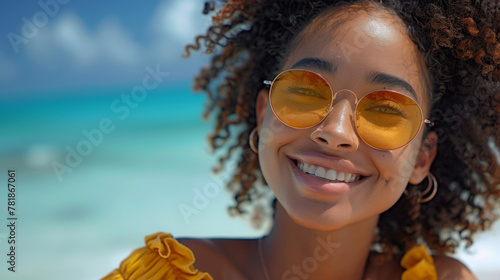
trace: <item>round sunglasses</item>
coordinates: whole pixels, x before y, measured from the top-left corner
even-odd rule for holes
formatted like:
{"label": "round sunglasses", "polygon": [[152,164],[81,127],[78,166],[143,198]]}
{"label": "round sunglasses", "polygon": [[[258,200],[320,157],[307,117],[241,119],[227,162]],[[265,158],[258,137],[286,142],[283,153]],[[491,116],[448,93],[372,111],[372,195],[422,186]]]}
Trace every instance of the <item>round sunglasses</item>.
{"label": "round sunglasses", "polygon": [[[417,102],[408,96],[393,90],[376,90],[365,95],[360,99],[355,101],[356,106],[353,113],[356,130],[360,138],[368,145],[379,150],[393,150],[406,145],[417,135],[421,128],[423,123],[432,124],[430,120],[424,119],[421,108]],[[283,124],[296,129],[306,129],[321,123],[333,109],[333,102],[339,92],[351,90],[341,90],[335,93],[325,78],[319,74],[312,71],[299,69],[291,69],[278,74],[273,81],[264,80],[265,84],[270,85],[269,97],[271,107],[275,115]]]}

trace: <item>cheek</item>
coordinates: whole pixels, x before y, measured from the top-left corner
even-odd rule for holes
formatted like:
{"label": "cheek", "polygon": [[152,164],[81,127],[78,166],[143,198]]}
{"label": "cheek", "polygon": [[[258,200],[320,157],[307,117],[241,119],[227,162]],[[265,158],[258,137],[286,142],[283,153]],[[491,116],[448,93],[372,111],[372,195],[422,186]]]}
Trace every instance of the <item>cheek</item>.
{"label": "cheek", "polygon": [[372,181],[370,186],[352,198],[353,209],[361,209],[358,211],[367,211],[359,214],[363,217],[366,215],[379,214],[385,212],[399,200],[407,186],[410,177],[412,173],[415,161],[414,156],[411,156],[410,153],[384,152],[377,152],[371,159],[374,163],[378,172],[378,176]]}
{"label": "cheek", "polygon": [[282,123],[277,119],[269,106],[268,106],[261,126],[259,132],[259,153],[261,157],[262,154],[273,153],[280,145],[280,143],[285,142],[287,138],[290,138],[291,130],[293,130]]}
{"label": "cheek", "polygon": [[259,163],[263,174],[267,182],[269,183],[273,181],[273,174],[279,174],[279,152],[283,139],[283,135],[286,129],[286,128],[274,115],[270,108],[268,107],[261,126],[258,133],[259,134],[258,151]]}
{"label": "cheek", "polygon": [[380,179],[383,180],[386,185],[398,188],[405,188],[414,169],[418,153],[416,145],[410,144],[404,148],[394,151],[386,152],[382,152],[378,155],[378,159],[373,161],[377,162],[378,168],[380,172]]}
{"label": "cheek", "polygon": [[289,160],[286,155],[292,151],[294,146],[309,139],[309,133],[305,130],[299,130],[291,128],[285,125],[275,117],[274,113],[268,108],[259,131],[259,137],[258,154],[260,167],[263,175],[266,181],[273,191],[276,193],[276,188],[281,189],[281,185],[290,185],[287,179],[290,177],[282,174],[289,174],[290,171]]}

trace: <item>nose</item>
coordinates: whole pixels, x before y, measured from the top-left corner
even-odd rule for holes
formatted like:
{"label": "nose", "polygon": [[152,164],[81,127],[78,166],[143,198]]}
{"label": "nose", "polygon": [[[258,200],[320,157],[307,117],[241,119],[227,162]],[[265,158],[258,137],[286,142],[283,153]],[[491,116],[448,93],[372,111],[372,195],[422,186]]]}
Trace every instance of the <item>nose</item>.
{"label": "nose", "polygon": [[359,139],[356,133],[353,117],[353,110],[355,107],[355,96],[353,102],[348,98],[342,98],[337,95],[332,108],[328,115],[316,128],[311,135],[311,139],[318,144],[327,148],[339,151],[353,152],[358,150],[359,145]]}

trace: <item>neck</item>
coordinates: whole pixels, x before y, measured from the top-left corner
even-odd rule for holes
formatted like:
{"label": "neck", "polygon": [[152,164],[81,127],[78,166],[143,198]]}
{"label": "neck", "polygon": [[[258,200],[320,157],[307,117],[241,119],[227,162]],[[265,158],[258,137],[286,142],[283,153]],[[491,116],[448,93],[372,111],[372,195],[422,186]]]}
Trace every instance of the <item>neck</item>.
{"label": "neck", "polygon": [[282,279],[362,279],[373,238],[374,230],[378,220],[378,216],[349,225],[333,231],[317,231],[303,227],[295,223],[288,215],[278,202],[276,209],[274,226],[271,232],[263,241],[262,248],[265,261],[271,280]]}

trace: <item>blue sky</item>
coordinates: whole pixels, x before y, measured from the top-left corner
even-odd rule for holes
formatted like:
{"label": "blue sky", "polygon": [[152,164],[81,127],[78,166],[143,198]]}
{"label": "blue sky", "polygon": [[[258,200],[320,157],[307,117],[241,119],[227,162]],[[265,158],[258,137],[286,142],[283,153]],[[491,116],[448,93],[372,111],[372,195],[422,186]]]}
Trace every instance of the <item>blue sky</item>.
{"label": "blue sky", "polygon": [[59,90],[110,87],[121,84],[134,84],[143,77],[145,67],[160,64],[161,69],[171,74],[170,79],[173,83],[189,81],[207,58],[197,55],[187,60],[182,58],[184,44],[192,42],[194,36],[205,31],[209,23],[209,17],[201,15],[203,0],[185,0],[125,1],[112,0],[106,1],[86,0],[29,0],[25,1],[1,0],[0,5],[0,95],[6,96],[23,93],[57,92]]}

